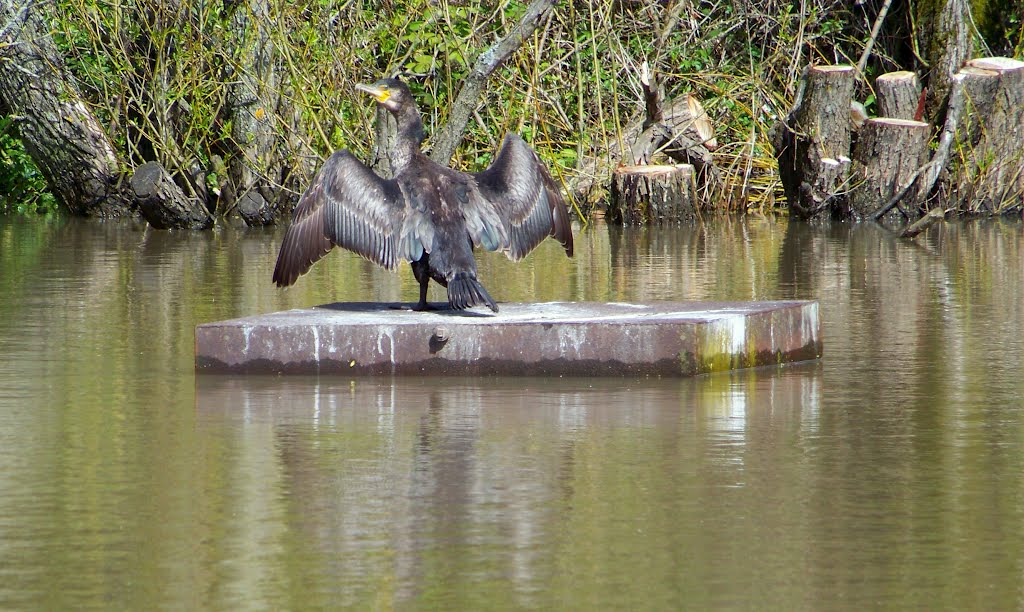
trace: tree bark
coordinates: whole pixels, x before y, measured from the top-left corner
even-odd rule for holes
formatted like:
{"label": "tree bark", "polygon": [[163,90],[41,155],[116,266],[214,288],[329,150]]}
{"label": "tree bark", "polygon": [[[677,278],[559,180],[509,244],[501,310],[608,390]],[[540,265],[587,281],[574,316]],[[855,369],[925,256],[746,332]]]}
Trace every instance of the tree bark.
{"label": "tree bark", "polygon": [[608,209],[608,222],[626,225],[635,225],[691,222],[699,218],[693,165],[655,165],[621,166],[613,172],[611,187],[611,197]]}
{"label": "tree bark", "polygon": [[136,169],[130,181],[131,186],[136,195],[142,214],[153,227],[159,229],[181,228],[186,229],[206,229],[213,226],[214,220],[202,203],[195,199],[187,198],[171,177],[158,162],[147,162]]}
{"label": "tree bark", "polygon": [[846,176],[841,171],[848,165],[851,141],[851,126],[850,109],[855,81],[853,68],[849,66],[811,66],[805,71],[793,108],[785,119],[773,128],[772,140],[779,163],[780,176],[791,212],[795,217],[810,218],[830,207],[838,206],[845,189]]}
{"label": "tree bark", "polygon": [[[859,131],[857,144],[852,154],[852,176],[854,185],[849,198],[851,213],[854,218],[861,220],[867,218],[917,177],[917,171],[928,158],[928,145],[931,135],[931,126],[927,123],[909,120],[886,118],[868,119]],[[901,200],[905,203],[904,214],[911,219],[916,219],[919,215],[915,194],[907,192]],[[889,221],[900,221],[895,211],[888,213]]]}
{"label": "tree bark", "polygon": [[85,105],[79,91],[67,73],[62,58],[48,34],[39,3],[27,2],[19,7],[5,1],[0,6],[0,23],[5,24],[0,39],[0,112],[16,116],[25,149],[39,169],[56,199],[71,214],[80,216],[113,217],[132,216],[136,211],[131,198],[119,185],[121,161],[103,128]]}
{"label": "tree bark", "polygon": [[875,84],[879,117],[909,120],[915,120],[921,92],[921,86],[916,74],[908,71],[899,71],[883,74],[876,79]]}
{"label": "tree bark", "polygon": [[964,69],[964,87],[971,106],[960,146],[966,153],[957,171],[958,183],[956,189],[959,209],[974,212],[1002,213],[1014,207],[1024,206],[1024,111],[1024,62],[1006,58],[978,58],[970,61]]}
{"label": "tree bark", "polygon": [[974,30],[969,0],[924,0],[916,3],[917,43],[928,69],[925,120],[933,124],[938,124],[944,102],[949,95],[953,77],[974,52],[973,35]]}
{"label": "tree bark", "polygon": [[231,34],[236,46],[234,55],[235,81],[229,90],[227,104],[232,123],[232,139],[235,150],[229,161],[229,172],[233,186],[232,191],[239,201],[255,190],[261,197],[249,197],[246,206],[236,206],[237,210],[248,226],[264,225],[275,217],[274,207],[278,194],[268,179],[272,165],[276,163],[277,141],[273,123],[277,102],[274,93],[280,80],[275,68],[270,30],[271,24],[269,3],[265,0],[251,0],[234,4],[230,19]]}

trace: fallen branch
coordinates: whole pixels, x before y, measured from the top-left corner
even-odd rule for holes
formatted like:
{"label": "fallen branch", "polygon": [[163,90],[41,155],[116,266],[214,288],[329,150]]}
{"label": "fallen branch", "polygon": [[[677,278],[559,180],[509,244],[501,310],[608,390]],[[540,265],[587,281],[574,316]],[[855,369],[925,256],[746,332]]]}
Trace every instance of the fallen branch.
{"label": "fallen branch", "polygon": [[903,230],[899,235],[902,238],[912,238],[916,236],[939,220],[944,218],[946,213],[945,209],[939,208],[935,208],[930,210],[927,214]]}
{"label": "fallen branch", "polygon": [[959,122],[963,114],[966,104],[964,74],[961,72],[954,76],[947,106],[946,116],[942,130],[939,136],[938,144],[929,164],[929,173],[926,180],[919,192],[923,201],[929,197],[934,189],[941,174],[947,163],[956,134]]}

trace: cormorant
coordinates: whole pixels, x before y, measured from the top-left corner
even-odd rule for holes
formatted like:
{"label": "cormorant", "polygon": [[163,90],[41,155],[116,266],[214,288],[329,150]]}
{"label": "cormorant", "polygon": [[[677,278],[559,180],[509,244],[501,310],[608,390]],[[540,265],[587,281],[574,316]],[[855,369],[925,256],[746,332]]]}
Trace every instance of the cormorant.
{"label": "cormorant", "polygon": [[424,133],[419,111],[407,86],[397,79],[383,79],[371,85],[358,84],[355,88],[369,94],[397,119],[397,136],[390,158],[395,178],[384,180],[345,149],[330,156],[299,201],[281,247],[272,280],[279,286],[289,286],[335,246],[346,248],[392,271],[401,260],[409,261],[421,291],[416,310],[427,310],[427,286],[431,278],[447,288],[449,305],[456,310],[484,304],[497,313],[498,306],[478,280],[472,247],[504,252],[511,260],[519,261],[549,235],[560,241],[569,257],[574,251],[569,212],[555,182],[535,152],[518,136],[509,132],[489,168],[471,175],[437,164],[420,151]]}

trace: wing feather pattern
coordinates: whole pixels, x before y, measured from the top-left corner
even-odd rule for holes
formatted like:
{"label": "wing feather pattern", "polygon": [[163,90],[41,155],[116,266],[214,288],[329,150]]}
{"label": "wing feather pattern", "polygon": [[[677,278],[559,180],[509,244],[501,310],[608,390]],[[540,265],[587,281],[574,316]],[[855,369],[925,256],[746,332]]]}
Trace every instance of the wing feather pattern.
{"label": "wing feather pattern", "polygon": [[481,196],[497,210],[507,235],[500,246],[514,262],[522,259],[549,235],[561,243],[569,257],[573,255],[573,239],[568,211],[561,193],[544,164],[530,146],[518,136],[510,133],[506,135],[499,152],[489,167],[474,176]]}
{"label": "wing feather pattern", "polygon": [[291,285],[334,246],[346,248],[388,269],[394,269],[400,261],[418,259],[422,253],[422,246],[416,232],[403,232],[403,226],[410,226],[406,218],[411,214],[397,181],[382,179],[347,151],[338,151],[328,159],[300,199],[293,213],[293,222],[285,234],[272,280],[279,286]]}
{"label": "wing feather pattern", "polygon": [[509,241],[505,223],[498,208],[481,194],[474,178],[460,172],[438,166],[441,173],[438,184],[443,200],[454,204],[461,213],[466,229],[475,245],[489,251],[495,251],[507,248]]}

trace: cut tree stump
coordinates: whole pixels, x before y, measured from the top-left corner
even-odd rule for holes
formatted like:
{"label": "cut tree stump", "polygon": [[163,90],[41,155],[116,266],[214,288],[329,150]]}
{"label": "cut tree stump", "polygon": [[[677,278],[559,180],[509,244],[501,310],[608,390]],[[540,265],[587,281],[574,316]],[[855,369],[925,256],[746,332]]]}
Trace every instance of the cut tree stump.
{"label": "cut tree stump", "polygon": [[857,117],[844,111],[851,107],[853,72],[844,66],[808,67],[801,78],[792,111],[772,129],[770,136],[779,162],[779,175],[794,217],[810,218],[826,211],[841,219],[888,221],[914,221],[929,208],[940,207],[944,213],[975,214],[1011,214],[1024,210],[1024,93],[1024,62],[1004,57],[970,59],[949,81],[948,96],[943,102],[943,121],[934,125],[911,119],[929,115],[927,101],[913,72],[897,72],[884,75],[875,82],[881,116],[860,124],[852,153],[849,123]]}
{"label": "cut tree stump", "polygon": [[694,166],[686,164],[673,165],[641,165],[621,166],[615,170],[612,177],[611,196],[608,208],[608,218],[610,222],[626,225],[634,225],[691,222],[698,218]]}
{"label": "cut tree stump", "polygon": [[837,202],[846,188],[846,177],[836,171],[836,163],[849,156],[851,140],[851,120],[850,111],[856,71],[850,65],[834,66],[811,66],[804,72],[793,108],[786,118],[773,128],[772,140],[779,163],[780,177],[791,212],[798,218],[810,218]]}
{"label": "cut tree stump", "polygon": [[907,71],[898,71],[884,74],[878,77],[875,82],[876,95],[878,106],[878,116],[883,117],[910,120],[915,120],[921,93],[921,87],[917,74]]}
{"label": "cut tree stump", "polygon": [[237,211],[248,227],[257,227],[274,224],[275,219],[275,213],[271,205],[260,192],[254,190],[246,193],[236,201]]}
{"label": "cut tree stump", "polygon": [[970,106],[957,142],[965,153],[961,167],[955,168],[958,179],[955,188],[958,208],[963,211],[976,212],[1002,213],[1024,205],[1024,111],[1024,62],[1004,57],[971,59],[962,71],[966,93]]}
{"label": "cut tree stump", "polygon": [[599,154],[584,157],[575,176],[568,181],[569,192],[585,202],[583,207],[598,206],[599,202],[606,201],[610,189],[606,168],[627,165],[686,164],[694,166],[695,180],[701,201],[706,202],[724,192],[724,184],[711,152],[717,148],[713,123],[697,97],[689,93],[667,98],[657,83],[656,75],[643,63],[639,77],[643,90],[644,115],[623,126],[621,135],[595,150]]}
{"label": "cut tree stump", "polygon": [[[930,124],[911,120],[887,118],[868,119],[860,129],[852,158],[852,178],[853,186],[849,199],[852,216],[857,219],[866,219],[887,202],[917,176],[917,171],[928,159],[928,145],[932,132]],[[915,192],[911,190],[902,199],[904,211],[909,219],[916,219],[920,214]],[[881,220],[903,221],[899,212],[894,209]]]}
{"label": "cut tree stump", "polygon": [[214,220],[203,204],[195,200],[189,199],[160,164],[154,161],[139,166],[130,179],[130,185],[135,194],[141,211],[146,220],[157,229],[183,228],[188,229],[205,229],[212,227]]}

